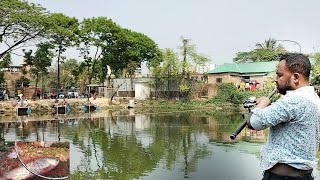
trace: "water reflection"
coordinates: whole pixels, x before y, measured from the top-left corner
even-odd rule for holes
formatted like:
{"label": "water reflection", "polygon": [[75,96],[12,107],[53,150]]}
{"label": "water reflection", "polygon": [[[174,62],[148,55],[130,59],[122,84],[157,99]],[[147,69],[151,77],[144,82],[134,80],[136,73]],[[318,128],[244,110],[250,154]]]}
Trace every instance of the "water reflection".
{"label": "water reflection", "polygon": [[29,121],[20,120],[15,122],[9,122],[1,123],[1,137],[7,141],[12,141],[20,139],[31,141],[35,140],[54,141],[67,141],[72,143],[71,152],[71,160],[72,178],[91,179],[101,178],[106,179],[127,179],[138,178],[146,175],[155,169],[160,161],[166,164],[167,169],[173,168],[180,157],[184,156],[181,165],[184,177],[189,177],[191,172],[197,171],[197,161],[204,158],[210,154],[207,148],[207,142],[203,133],[207,133],[207,119],[186,114],[172,115],[149,115],[143,114],[131,115],[122,115],[102,117],[92,114],[88,117],[74,119],[72,118],[64,118],[55,120]]}
{"label": "water reflection", "polygon": [[31,117],[26,120],[10,120],[0,123],[0,145],[5,141],[25,140],[30,141],[65,141],[70,142],[70,167],[72,172],[71,179],[181,179],[185,178],[198,179],[226,179],[231,180],[240,177],[247,179],[261,179],[262,170],[258,167],[259,161],[259,153],[262,143],[257,143],[265,140],[267,132],[245,131],[234,141],[229,141],[229,135],[242,121],[241,114],[227,114],[223,112],[196,112],[168,114],[136,114],[133,110],[125,112],[105,112],[76,116],[43,117],[38,120]]}
{"label": "water reflection", "polygon": [[210,119],[209,117],[209,140],[214,142],[218,141],[231,142],[236,142],[240,140],[242,141],[255,142],[265,142],[265,141],[267,137],[267,130],[261,131],[251,130],[247,128],[242,131],[237,137],[236,140],[231,140],[230,137],[231,132],[227,132],[220,129],[225,129],[225,126],[227,126],[230,124],[219,124],[219,123],[216,119],[211,117]]}

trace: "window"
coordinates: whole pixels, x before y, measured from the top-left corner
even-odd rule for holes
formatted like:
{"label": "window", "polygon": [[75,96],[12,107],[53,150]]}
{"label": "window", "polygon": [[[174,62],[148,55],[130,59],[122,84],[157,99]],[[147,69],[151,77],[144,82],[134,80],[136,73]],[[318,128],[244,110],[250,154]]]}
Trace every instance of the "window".
{"label": "window", "polygon": [[221,83],[222,82],[222,78],[216,78],[216,83]]}

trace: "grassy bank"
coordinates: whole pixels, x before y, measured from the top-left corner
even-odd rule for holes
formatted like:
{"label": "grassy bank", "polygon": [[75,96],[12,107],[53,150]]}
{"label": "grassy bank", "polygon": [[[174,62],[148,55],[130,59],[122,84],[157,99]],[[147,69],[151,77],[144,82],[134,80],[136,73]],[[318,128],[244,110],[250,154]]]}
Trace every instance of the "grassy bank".
{"label": "grassy bank", "polygon": [[[188,101],[168,100],[161,99],[159,100],[154,100],[136,101],[135,108],[134,106],[136,112],[160,112],[173,111],[196,110],[200,110],[204,109],[215,110],[234,111],[238,111],[238,105],[234,105],[230,103],[217,103],[206,100],[192,100]],[[95,100],[89,100],[94,104],[98,104],[101,110],[120,110],[127,109],[128,105],[128,99],[117,99],[110,103],[110,99],[106,98],[98,98]],[[29,104],[32,110],[32,114],[43,115],[52,114],[53,110],[52,107],[54,104],[54,100],[48,99],[44,99],[42,100],[30,101]],[[83,105],[86,103],[87,99],[66,99],[67,102],[71,108],[71,113],[79,113],[83,112]],[[17,106],[15,101],[5,101],[0,103],[5,116],[16,115],[17,110]]]}
{"label": "grassy bank", "polygon": [[187,101],[167,100],[148,100],[150,101],[138,102],[137,105],[137,111],[147,111],[151,112],[156,111],[154,112],[175,111],[196,110],[207,110],[214,111],[218,110],[231,111],[239,111],[242,109],[239,109],[239,105],[228,103],[227,102],[223,103],[213,103],[207,100],[193,100]]}

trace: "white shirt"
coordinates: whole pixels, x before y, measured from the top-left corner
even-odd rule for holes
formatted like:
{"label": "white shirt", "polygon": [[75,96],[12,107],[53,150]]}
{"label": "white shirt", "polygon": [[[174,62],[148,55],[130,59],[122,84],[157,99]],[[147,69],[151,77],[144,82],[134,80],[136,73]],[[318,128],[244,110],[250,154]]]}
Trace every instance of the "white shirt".
{"label": "white shirt", "polygon": [[261,165],[264,170],[270,169],[272,167],[277,163],[284,163],[289,165],[298,169],[308,170],[316,167],[318,160],[316,156],[318,151],[320,134],[320,100],[318,96],[315,92],[313,86],[306,86],[293,91],[288,91],[287,94],[266,108],[256,108],[252,110],[252,114],[250,121],[252,127],[257,130],[261,130],[270,127],[270,131],[268,139],[261,151]]}

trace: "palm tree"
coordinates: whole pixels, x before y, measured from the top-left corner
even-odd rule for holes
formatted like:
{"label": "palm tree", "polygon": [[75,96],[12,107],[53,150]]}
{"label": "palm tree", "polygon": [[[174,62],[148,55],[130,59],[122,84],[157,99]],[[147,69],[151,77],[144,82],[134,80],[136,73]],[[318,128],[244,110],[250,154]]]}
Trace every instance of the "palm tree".
{"label": "palm tree", "polygon": [[277,40],[273,39],[274,38],[270,38],[266,40],[262,43],[256,43],[256,45],[255,45],[257,49],[267,49],[273,51],[283,51],[284,49],[284,48],[281,44],[277,44]]}

